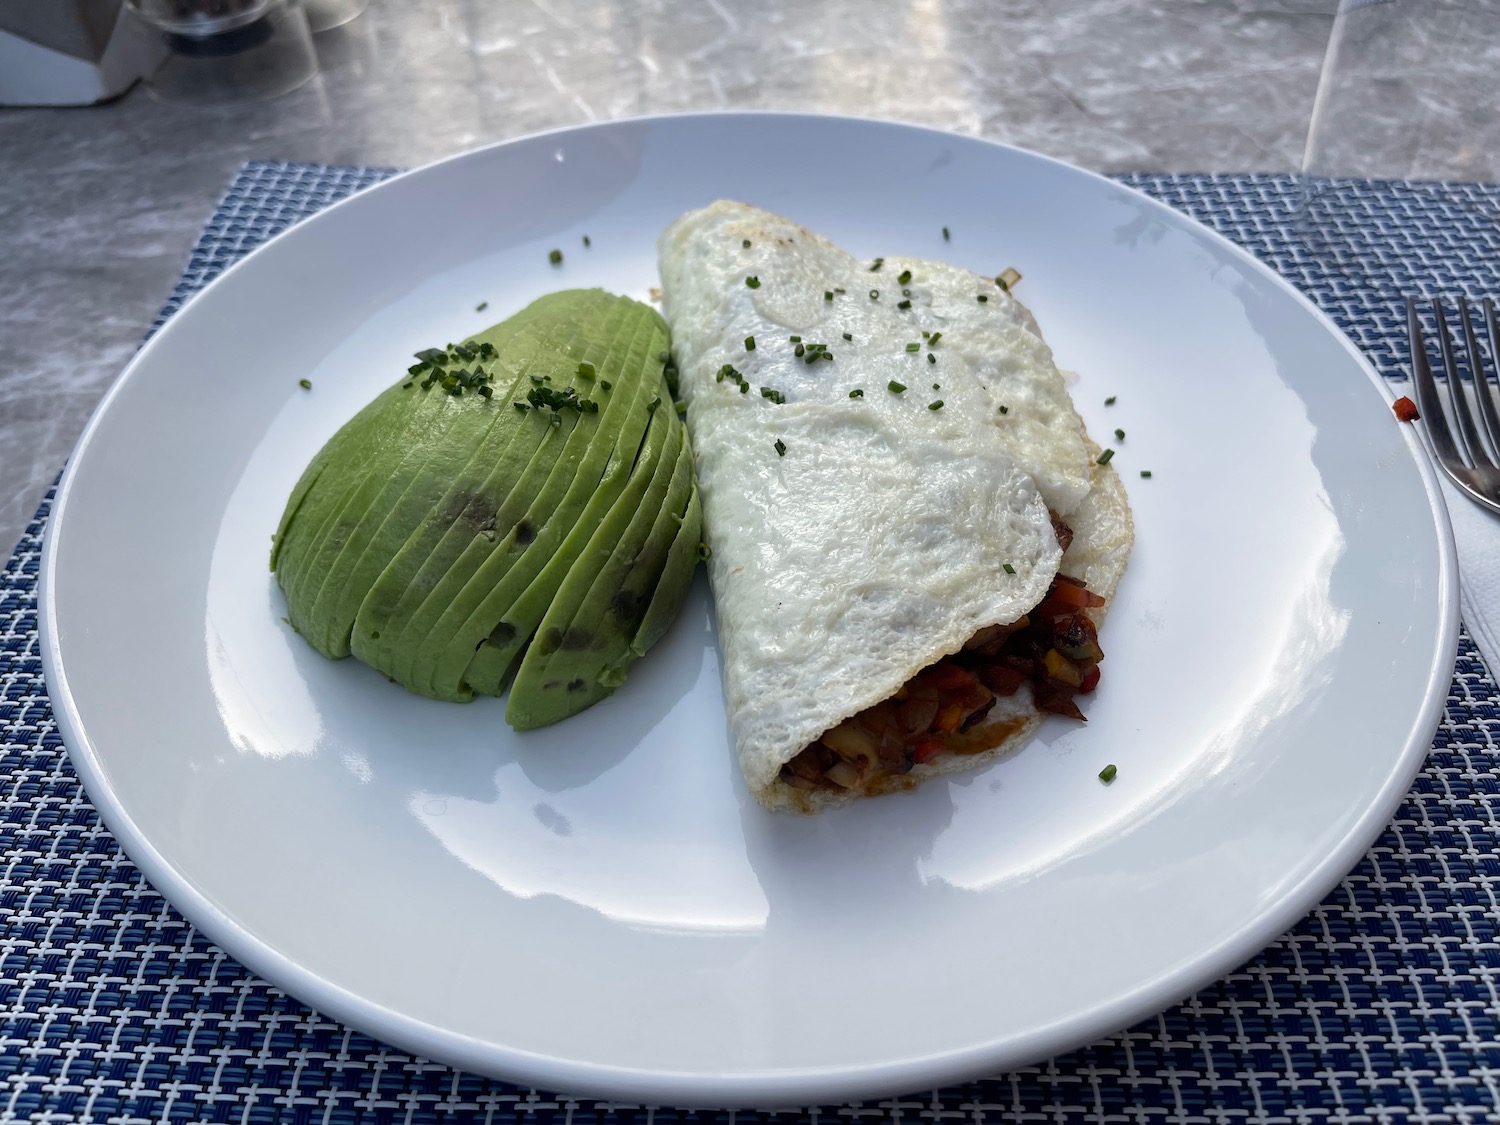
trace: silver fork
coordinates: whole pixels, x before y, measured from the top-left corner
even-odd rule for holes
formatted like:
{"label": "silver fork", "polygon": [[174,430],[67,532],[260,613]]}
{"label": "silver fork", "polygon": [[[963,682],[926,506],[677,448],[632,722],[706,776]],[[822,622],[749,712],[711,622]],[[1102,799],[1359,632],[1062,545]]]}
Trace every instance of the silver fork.
{"label": "silver fork", "polygon": [[[1422,324],[1414,298],[1406,300],[1412,370],[1420,415],[1439,465],[1456,486],[1481,505],[1500,515],[1500,409],[1496,409],[1500,391],[1489,379],[1485,357],[1479,346],[1468,301],[1459,297],[1459,311],[1471,380],[1461,378],[1451,334],[1440,300],[1431,300],[1447,395],[1440,394],[1430,366]],[[1494,302],[1486,296],[1481,305],[1493,364],[1500,361],[1500,332]],[[1465,388],[1469,380],[1485,434],[1479,433]]]}

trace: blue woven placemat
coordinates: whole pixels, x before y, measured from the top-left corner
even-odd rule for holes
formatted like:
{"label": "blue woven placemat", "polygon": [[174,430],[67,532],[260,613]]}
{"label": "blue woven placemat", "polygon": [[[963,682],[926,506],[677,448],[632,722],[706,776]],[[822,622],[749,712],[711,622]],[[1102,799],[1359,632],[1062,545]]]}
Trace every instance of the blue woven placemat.
{"label": "blue woven placemat", "polygon": [[[42,681],[34,589],[51,497],[47,498],[0,576],[0,974],[0,1121],[426,1122],[484,1120],[560,1123],[807,1119],[1171,1122],[1482,1122],[1500,1117],[1500,780],[1500,690],[1464,636],[1442,723],[1428,762],[1391,825],[1361,864],[1311,915],[1255,960],[1177,1007],[1117,1035],[1035,1067],[956,1087],[851,1107],[810,1108],[804,1115],[650,1110],[526,1090],[407,1055],[314,1012],[256,977],[203,938],[150,887],[98,821],[66,759]],[[1246,246],[1308,292],[1390,377],[1401,377],[1402,313],[1325,270],[1290,237],[1294,185],[1287,176],[1122,176]],[[1383,266],[1398,289],[1500,292],[1497,262],[1463,234],[1465,223],[1500,210],[1500,188],[1382,184],[1360,188],[1352,238],[1365,248],[1391,246]],[[288,225],[391,173],[379,170],[258,162],[245,168],[216,210],[162,319],[235,259]]]}

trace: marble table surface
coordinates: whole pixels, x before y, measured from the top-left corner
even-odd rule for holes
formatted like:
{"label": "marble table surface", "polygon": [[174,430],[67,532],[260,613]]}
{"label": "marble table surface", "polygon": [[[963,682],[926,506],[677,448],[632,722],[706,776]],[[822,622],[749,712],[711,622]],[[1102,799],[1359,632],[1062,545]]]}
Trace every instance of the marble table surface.
{"label": "marble table surface", "polygon": [[1013,143],[1099,171],[1297,171],[1337,0],[535,0],[372,0],[363,16],[316,37],[321,74],[296,92],[261,103],[218,108],[161,104],[140,86],[110,104],[78,109],[0,109],[0,542],[13,544],[107,388],[133,353],[184,266],[192,243],[236,168],[249,158],[408,166],[536,130],[594,120],[687,110],[768,109],[858,114],[925,124]]}

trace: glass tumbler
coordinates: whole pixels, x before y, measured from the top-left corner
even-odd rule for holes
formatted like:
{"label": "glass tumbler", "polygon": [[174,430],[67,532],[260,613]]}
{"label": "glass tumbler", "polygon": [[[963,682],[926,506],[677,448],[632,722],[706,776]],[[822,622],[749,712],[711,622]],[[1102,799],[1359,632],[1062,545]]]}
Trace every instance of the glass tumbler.
{"label": "glass tumbler", "polygon": [[300,87],[317,73],[318,65],[307,17],[300,0],[127,0],[131,9],[162,37],[165,50],[163,62],[146,80],[151,93],[163,101],[204,105],[227,104],[275,97]]}

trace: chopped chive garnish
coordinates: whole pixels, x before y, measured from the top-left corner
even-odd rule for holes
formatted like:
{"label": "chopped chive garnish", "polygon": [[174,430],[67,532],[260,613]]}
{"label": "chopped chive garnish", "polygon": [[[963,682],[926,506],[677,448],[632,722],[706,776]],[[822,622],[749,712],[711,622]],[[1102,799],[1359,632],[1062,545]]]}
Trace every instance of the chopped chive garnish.
{"label": "chopped chive garnish", "polygon": [[754,336],[753,335],[745,337],[744,344],[746,351],[753,352],[756,348],[756,344]]}
{"label": "chopped chive garnish", "polygon": [[476,312],[483,311],[488,308],[488,301],[482,301],[474,307]]}
{"label": "chopped chive garnish", "polygon": [[879,295],[879,289],[870,289],[869,292],[869,297],[873,300],[878,299]]}
{"label": "chopped chive garnish", "polygon": [[746,276],[745,283],[750,289],[756,289],[760,287],[760,281],[758,276]]}
{"label": "chopped chive garnish", "polygon": [[1114,395],[1108,397],[1103,401],[1106,406],[1114,405],[1118,399]]}
{"label": "chopped chive garnish", "polygon": [[551,264],[556,265],[560,264],[563,260],[563,252],[559,249],[552,249],[549,253],[548,257]]}
{"label": "chopped chive garnish", "polygon": [[988,296],[985,294],[980,294],[976,296],[979,303],[988,303]]}
{"label": "chopped chive garnish", "polygon": [[661,405],[661,399],[659,395],[654,397],[648,405],[648,413],[653,412]]}
{"label": "chopped chive garnish", "polygon": [[1103,465],[1108,464],[1114,454],[1114,449],[1106,449],[1096,459],[1098,464]]}
{"label": "chopped chive garnish", "polygon": [[306,378],[299,379],[299,386],[305,390],[310,390],[312,386],[310,380]]}
{"label": "chopped chive garnish", "polygon": [[861,388],[855,388],[849,392],[849,396],[851,399],[856,398],[861,398],[865,395]]}
{"label": "chopped chive garnish", "polygon": [[761,392],[762,397],[766,398],[775,403],[780,404],[784,404],[786,400],[784,394],[772,388],[766,387],[762,387]]}
{"label": "chopped chive garnish", "polygon": [[1152,476],[1152,470],[1140,470],[1140,476],[1145,479],[1150,479]]}
{"label": "chopped chive garnish", "polygon": [[927,352],[927,361],[931,364],[936,364],[936,356],[931,352]]}
{"label": "chopped chive garnish", "polygon": [[784,456],[786,449],[785,443],[779,439],[773,444],[778,456]]}
{"label": "chopped chive garnish", "polygon": [[742,239],[742,248],[750,248],[752,245],[751,240],[747,239]]}
{"label": "chopped chive garnish", "polygon": [[843,287],[839,287],[835,286],[833,290],[835,294],[843,295],[847,292]]}
{"label": "chopped chive garnish", "polygon": [[825,302],[831,302],[833,299],[833,291],[824,291],[824,298]]}
{"label": "chopped chive garnish", "polygon": [[427,364],[423,363],[420,363],[409,366],[407,370],[409,375],[415,375],[419,374],[427,368]]}
{"label": "chopped chive garnish", "polygon": [[795,344],[802,342],[802,337],[799,335],[791,335],[787,338],[789,342]]}
{"label": "chopped chive garnish", "polygon": [[798,343],[794,350],[794,356],[800,357],[804,355],[806,350],[803,344]]}
{"label": "chopped chive garnish", "polygon": [[697,549],[697,556],[700,561],[707,561],[712,555],[712,549],[704,542],[699,542]]}
{"label": "chopped chive garnish", "polygon": [[852,342],[853,338],[851,333],[846,332],[842,334],[842,338],[846,341]]}
{"label": "chopped chive garnish", "polygon": [[936,383],[932,383],[932,390],[940,390],[940,384]]}
{"label": "chopped chive garnish", "polygon": [[902,299],[897,305],[898,309],[906,310],[911,308],[911,301],[907,299]]}
{"label": "chopped chive garnish", "polygon": [[935,345],[942,337],[943,333],[939,331],[940,332],[933,332],[928,338],[929,345]]}
{"label": "chopped chive garnish", "polygon": [[902,285],[906,285],[912,280],[912,275],[910,270],[904,270],[897,276],[898,284]]}
{"label": "chopped chive garnish", "polygon": [[576,374],[580,377],[590,379],[595,378],[597,373],[595,366],[592,362],[582,361],[577,365]]}
{"label": "chopped chive garnish", "polygon": [[437,349],[429,348],[419,352],[415,353],[415,358],[426,361],[428,363],[434,363],[447,360],[445,353]]}
{"label": "chopped chive garnish", "polygon": [[1002,405],[998,407],[998,412],[1003,415],[1008,414],[1008,406]]}
{"label": "chopped chive garnish", "polygon": [[748,392],[749,386],[748,381],[741,380],[738,385],[740,393],[744,394]]}
{"label": "chopped chive garnish", "polygon": [[493,394],[492,388],[487,385],[481,385],[478,389],[478,393],[483,397],[487,399],[491,398]]}
{"label": "chopped chive garnish", "polygon": [[888,390],[894,393],[899,394],[903,392],[907,389],[905,385],[893,380],[888,383]]}
{"label": "chopped chive garnish", "polygon": [[1114,435],[1117,440],[1123,441],[1125,438],[1125,432],[1121,429],[1118,428],[1114,430]]}
{"label": "chopped chive garnish", "polygon": [[686,402],[675,402],[675,408],[677,415],[685,415],[687,408]]}
{"label": "chopped chive garnish", "polygon": [[586,233],[582,237],[582,243],[585,248],[591,247],[591,241],[590,237]]}
{"label": "chopped chive garnish", "polygon": [[906,352],[911,353],[916,353],[920,351],[922,345],[918,342],[910,342],[905,345]]}
{"label": "chopped chive garnish", "polygon": [[945,241],[949,241],[951,238],[950,232],[948,227],[944,226],[942,229],[942,236]]}
{"label": "chopped chive garnish", "polygon": [[1113,764],[1108,764],[1098,775],[1100,781],[1107,785],[1113,782],[1117,775],[1117,767]]}
{"label": "chopped chive garnish", "polygon": [[600,386],[604,391],[608,391],[612,389],[612,383],[607,380],[600,380]]}
{"label": "chopped chive garnish", "polygon": [[1016,573],[1015,569],[1011,563],[1003,563],[1003,569],[1007,574],[1012,575]]}
{"label": "chopped chive garnish", "polygon": [[409,380],[402,384],[403,389],[407,389],[413,386],[413,381]]}
{"label": "chopped chive garnish", "polygon": [[885,259],[882,257],[878,257],[874,259],[869,272],[876,272],[880,270],[883,265]]}
{"label": "chopped chive garnish", "polygon": [[513,401],[513,407],[518,411],[524,412],[530,409],[530,405],[526,402],[520,401]]}
{"label": "chopped chive garnish", "polygon": [[941,410],[944,404],[942,400],[936,400],[928,405],[928,409],[931,411]]}

